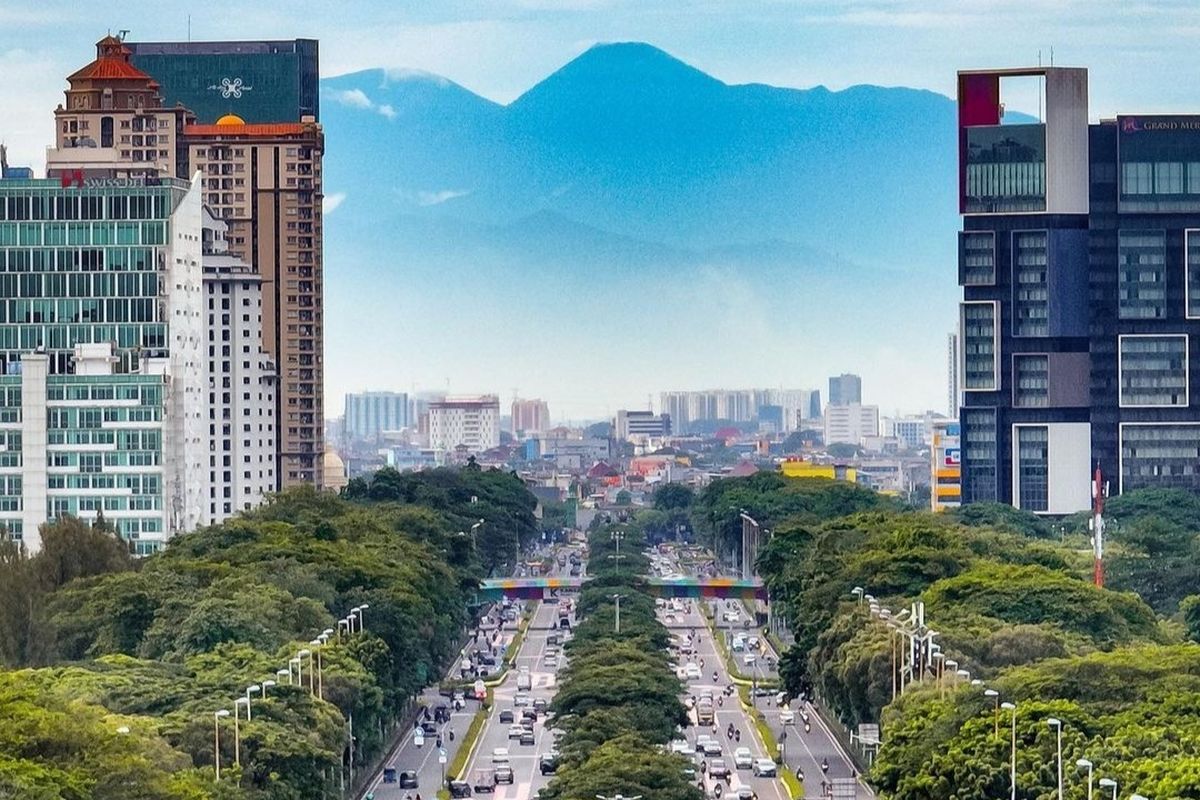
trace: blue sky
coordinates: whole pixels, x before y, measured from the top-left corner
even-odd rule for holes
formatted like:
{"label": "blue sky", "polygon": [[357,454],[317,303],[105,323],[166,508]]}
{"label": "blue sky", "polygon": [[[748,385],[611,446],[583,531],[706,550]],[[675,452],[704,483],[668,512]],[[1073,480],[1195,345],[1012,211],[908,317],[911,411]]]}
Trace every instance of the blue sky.
{"label": "blue sky", "polygon": [[[1092,118],[1123,112],[1200,111],[1200,96],[1180,77],[1200,70],[1200,5],[1191,0],[1145,2],[1110,0],[702,0],[667,2],[659,0],[291,0],[81,3],[76,0],[4,0],[0,5],[0,139],[9,145],[11,162],[42,166],[44,145],[52,139],[52,108],[61,101],[66,75],[91,60],[93,43],[107,32],[127,29],[134,40],[186,39],[189,15],[194,39],[314,37],[321,40],[322,74],[330,76],[373,67],[413,68],[443,75],[488,98],[508,102],[597,41],[647,40],[728,83],[761,82],[797,88],[823,84],[834,89],[860,83],[913,86],[951,94],[956,69],[1036,63],[1041,50],[1042,60],[1089,68]],[[841,366],[867,375],[867,400],[881,403],[887,411],[944,407],[944,333],[954,322],[950,303],[932,324],[931,345],[918,370],[901,358],[888,366],[847,363]],[[596,416],[626,404],[643,403],[647,392],[721,384],[822,386],[825,368],[803,380],[782,379],[762,370],[716,374],[711,381],[628,386],[608,397],[565,398],[555,407],[554,385],[544,387],[556,415]],[[398,388],[440,385],[450,370],[413,375],[397,369]],[[341,408],[341,391],[360,387],[331,366],[330,411]],[[470,370],[454,373],[454,390],[492,390],[508,396],[510,385],[470,385]],[[1036,97],[1010,99],[1010,104],[1033,111]],[[521,388],[541,391],[532,377]],[[331,348],[339,333],[331,319]]]}

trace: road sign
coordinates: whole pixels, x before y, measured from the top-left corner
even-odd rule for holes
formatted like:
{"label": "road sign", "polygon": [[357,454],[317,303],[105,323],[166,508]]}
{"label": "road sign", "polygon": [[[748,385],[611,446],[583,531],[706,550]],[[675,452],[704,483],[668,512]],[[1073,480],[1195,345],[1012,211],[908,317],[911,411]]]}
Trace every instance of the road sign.
{"label": "road sign", "polygon": [[443,750],[443,754],[439,756],[439,764],[446,764],[447,762],[447,757],[444,753],[444,751]]}

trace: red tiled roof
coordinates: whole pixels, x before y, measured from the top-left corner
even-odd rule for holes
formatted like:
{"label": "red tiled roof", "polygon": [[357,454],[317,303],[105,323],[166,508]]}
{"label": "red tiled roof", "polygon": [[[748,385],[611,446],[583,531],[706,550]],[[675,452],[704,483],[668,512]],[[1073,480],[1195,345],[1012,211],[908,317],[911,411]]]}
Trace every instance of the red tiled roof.
{"label": "red tiled roof", "polygon": [[68,77],[68,81],[81,79],[150,80],[150,76],[130,63],[118,57],[106,56],[97,59]]}
{"label": "red tiled roof", "polygon": [[260,123],[236,125],[196,124],[185,126],[184,133],[189,136],[242,136],[261,137],[280,136],[305,133],[308,127],[301,123]]}

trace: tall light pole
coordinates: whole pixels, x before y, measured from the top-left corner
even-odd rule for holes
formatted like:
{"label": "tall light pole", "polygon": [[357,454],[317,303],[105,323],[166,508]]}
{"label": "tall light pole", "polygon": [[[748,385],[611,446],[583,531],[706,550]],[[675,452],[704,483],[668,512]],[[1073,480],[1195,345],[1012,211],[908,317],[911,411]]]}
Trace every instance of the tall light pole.
{"label": "tall light pole", "polygon": [[1102,778],[1098,780],[1098,785],[1103,788],[1112,788],[1112,800],[1117,800],[1118,786],[1117,782],[1115,780],[1107,778]]}
{"label": "tall light pole", "polygon": [[1092,800],[1093,788],[1093,763],[1089,760],[1085,758],[1081,758],[1076,761],[1076,766],[1081,769],[1087,768],[1087,800]]}
{"label": "tall light pole", "polygon": [[614,593],[611,596],[615,603],[615,628],[614,633],[619,634],[620,632],[620,601],[624,595]]}
{"label": "tall light pole", "polygon": [[301,660],[299,657],[295,657],[289,660],[289,674],[290,672],[290,667],[294,664],[296,667],[296,678],[295,685],[303,685]]}
{"label": "tall light pole", "polygon": [[742,528],[742,580],[750,580],[753,574],[754,561],[757,553],[760,524],[743,509],[739,509],[741,519],[743,523]]}
{"label": "tall light pole", "polygon": [[851,594],[857,598],[857,604],[861,606],[862,605],[865,592],[862,586],[856,586],[851,590]]}
{"label": "tall light pole", "polygon": [[220,745],[219,724],[221,717],[230,717],[230,712],[226,709],[222,709],[214,712],[214,752],[215,774],[215,781],[219,783],[221,770],[220,759]]}
{"label": "tall light pole", "polygon": [[1015,704],[1007,702],[1001,703],[1001,708],[1011,711],[1012,722],[1011,745],[1010,780],[1010,794],[1011,800],[1016,800],[1016,726],[1017,708]]}
{"label": "tall light pole", "polygon": [[254,684],[246,688],[245,701],[247,712],[247,720],[248,722],[252,720],[251,707],[251,696],[252,692],[259,691],[261,690],[261,686],[257,684]]}
{"label": "tall light pole", "polygon": [[282,679],[286,678],[288,684],[291,685],[292,681],[292,673],[290,667],[290,661],[289,663],[289,668],[285,669],[282,668],[276,671],[277,678]]}
{"label": "tall light pole", "polygon": [[262,698],[265,700],[267,696],[267,689],[273,686],[277,685],[276,681],[268,679],[263,681],[261,685],[262,689]]}
{"label": "tall light pole", "polygon": [[238,706],[244,704],[246,705],[249,713],[249,699],[244,697],[240,697],[235,700],[233,718],[235,731],[235,765],[240,766],[240,738]]}
{"label": "tall light pole", "polygon": [[999,692],[989,688],[984,691],[984,696],[991,698],[993,702],[994,720],[994,736],[998,737],[998,725],[999,699]]}
{"label": "tall light pole", "polygon": [[1063,800],[1063,775],[1062,752],[1062,740],[1063,724],[1060,719],[1051,717],[1046,720],[1047,725],[1055,729],[1056,735],[1057,770],[1058,792],[1058,800]]}
{"label": "tall light pole", "polygon": [[[311,649],[302,649],[298,651],[297,656],[301,664],[304,657],[308,657],[310,661],[309,684],[310,694],[315,694],[315,686],[313,662]],[[300,684],[303,688],[303,679],[301,679]]]}
{"label": "tall light pole", "polygon": [[944,662],[945,656],[943,652],[939,651],[932,652],[931,658],[936,662],[935,668],[936,680],[940,695],[943,699],[945,693],[943,680],[944,672]]}
{"label": "tall light pole", "polygon": [[370,605],[368,603],[364,603],[355,609],[358,616],[359,630],[360,634],[364,631],[365,619],[365,610],[369,609]]}

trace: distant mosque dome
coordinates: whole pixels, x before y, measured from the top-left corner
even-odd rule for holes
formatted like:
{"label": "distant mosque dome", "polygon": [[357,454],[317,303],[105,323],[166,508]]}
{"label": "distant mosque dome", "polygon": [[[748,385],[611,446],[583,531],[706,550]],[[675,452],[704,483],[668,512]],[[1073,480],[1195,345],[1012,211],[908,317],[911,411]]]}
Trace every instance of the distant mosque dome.
{"label": "distant mosque dome", "polygon": [[217,120],[216,125],[223,126],[244,125],[245,123],[243,119],[236,115],[232,114],[227,114]]}

